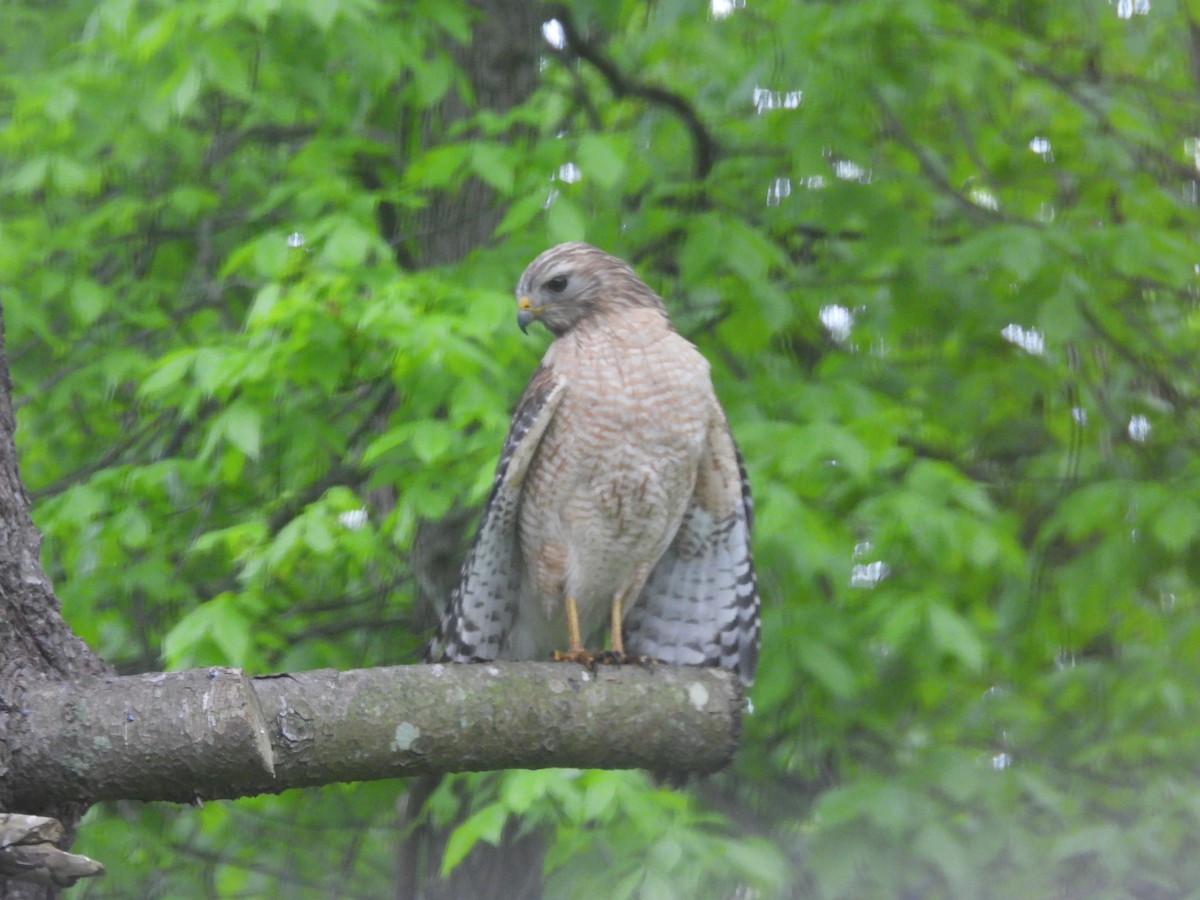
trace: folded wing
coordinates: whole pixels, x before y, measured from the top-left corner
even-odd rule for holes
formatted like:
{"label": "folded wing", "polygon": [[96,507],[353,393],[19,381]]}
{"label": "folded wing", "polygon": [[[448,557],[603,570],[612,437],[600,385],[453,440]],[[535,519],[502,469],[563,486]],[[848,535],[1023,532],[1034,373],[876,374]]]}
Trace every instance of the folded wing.
{"label": "folded wing", "polygon": [[518,404],[500,456],[492,486],[471,548],[461,571],[460,580],[424,658],[430,662],[466,662],[496,659],[515,619],[521,588],[521,567],[516,523],[522,488],[531,460],[562,398],[565,387],[548,366],[542,365],[534,372]]}
{"label": "folded wing", "polygon": [[749,537],[754,512],[744,465],[723,415],[718,415],[710,428],[705,452],[700,462],[696,487],[674,540],[656,566],[626,621],[626,650],[634,655],[643,655],[671,664],[717,666],[735,671],[747,686],[754,680],[760,636],[760,606]]}

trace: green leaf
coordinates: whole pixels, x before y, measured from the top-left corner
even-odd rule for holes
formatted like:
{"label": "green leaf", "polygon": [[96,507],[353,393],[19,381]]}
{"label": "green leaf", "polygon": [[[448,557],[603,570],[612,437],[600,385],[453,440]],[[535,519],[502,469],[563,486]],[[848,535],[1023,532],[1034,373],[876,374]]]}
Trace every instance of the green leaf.
{"label": "green leaf", "polygon": [[434,463],[446,455],[455,436],[455,432],[444,422],[433,420],[417,423],[413,429],[411,439],[413,449],[419,459],[426,464]]}
{"label": "green leaf", "polygon": [[356,222],[342,219],[328,236],[320,254],[321,260],[327,264],[347,268],[354,268],[362,265],[374,240],[374,236]]}
{"label": "green leaf", "polygon": [[249,459],[257,459],[260,452],[262,421],[260,412],[248,403],[236,402],[221,414],[222,434]]}
{"label": "green leaf", "polygon": [[73,159],[65,156],[59,156],[54,159],[52,171],[54,185],[61,192],[66,195],[83,192],[90,180],[88,170]]}
{"label": "green leaf", "polygon": [[193,381],[202,393],[208,396],[215,394],[225,383],[225,364],[229,354],[227,350],[211,347],[203,347],[196,349],[194,354],[192,368]]}
{"label": "green leaf", "polygon": [[75,281],[71,287],[71,307],[81,325],[89,325],[96,321],[104,312],[108,305],[108,295],[99,284],[89,278],[83,278]]}
{"label": "green leaf", "polygon": [[114,528],[119,532],[121,542],[126,546],[135,549],[145,547],[151,535],[151,527],[148,517],[139,509],[135,507],[128,507],[118,514],[113,523]]}
{"label": "green leaf", "polygon": [[314,515],[306,518],[304,532],[305,544],[315,553],[319,555],[329,554],[335,548],[336,544],[333,534],[328,525],[324,520]]}
{"label": "green leaf", "polygon": [[232,594],[224,593],[193,609],[170,630],[163,640],[163,655],[170,665],[186,664],[196,660],[196,655],[205,641],[211,641],[221,652],[224,658],[207,660],[211,663],[241,664],[246,658],[250,647],[250,623],[236,605],[236,599]]}
{"label": "green leaf", "polygon": [[1111,855],[1114,849],[1122,845],[1124,841],[1120,829],[1113,824],[1105,823],[1077,829],[1061,836],[1053,844],[1053,855],[1059,859],[1066,859],[1079,856],[1091,856],[1103,857]]}
{"label": "green leaf", "polygon": [[67,84],[57,84],[53,89],[44,106],[45,113],[52,121],[63,122],[69,119],[76,111],[79,101],[79,92]]}
{"label": "green leaf", "polygon": [[191,350],[179,350],[164,357],[152,373],[140,386],[139,394],[146,397],[152,397],[163,394],[183,381],[193,364],[195,357],[195,352]]}
{"label": "green leaf", "polygon": [[108,496],[89,484],[74,485],[66,491],[62,498],[59,515],[65,519],[79,525],[89,522],[98,517],[107,506]]}
{"label": "green leaf", "polygon": [[528,770],[513,770],[505,774],[502,787],[504,803],[514,814],[523,815],[532,805],[546,794],[546,782],[548,777],[554,777],[553,773]]}
{"label": "green leaf", "polygon": [[929,623],[933,642],[941,651],[958,659],[964,666],[973,671],[980,671],[983,666],[985,652],[983,644],[974,628],[957,612],[943,605],[935,603],[929,607]]}
{"label": "green leaf", "polygon": [[510,194],[513,190],[515,175],[510,152],[501,144],[479,142],[472,145],[470,158],[472,171],[503,195]]}
{"label": "green leaf", "polygon": [[253,257],[254,273],[262,277],[273,278],[282,275],[285,271],[291,259],[291,249],[288,245],[284,234],[272,231],[264,234],[253,243]]}
{"label": "green leaf", "polygon": [[475,844],[482,840],[494,845],[499,843],[500,836],[507,818],[507,813],[503,806],[497,803],[493,803],[476,812],[452,832],[446,846],[441,867],[442,876],[445,877],[460,863]]}
{"label": "green leaf", "polygon": [[1180,553],[1193,543],[1200,532],[1200,505],[1185,496],[1177,496],[1153,515],[1151,526],[1155,537],[1169,552]]}
{"label": "green leaf", "polygon": [[978,893],[977,880],[970,864],[969,854],[963,845],[950,830],[936,823],[931,823],[920,830],[915,845],[916,852],[939,870],[958,896]]}
{"label": "green leaf", "polygon": [[247,328],[260,327],[265,326],[273,321],[272,312],[279,302],[282,295],[282,286],[276,282],[269,282],[258,291],[247,315]]}
{"label": "green leaf", "polygon": [[172,105],[177,115],[184,115],[193,105],[199,95],[203,82],[202,76],[198,68],[194,66],[189,68],[180,81],[172,96]]}
{"label": "green leaf", "polygon": [[433,106],[443,98],[452,83],[455,70],[446,56],[439,54],[415,63],[410,70],[416,85],[417,97],[423,106]]}
{"label": "green leaf", "polygon": [[588,784],[584,792],[584,818],[589,819],[598,819],[604,816],[613,806],[616,795],[617,783],[612,777],[600,777]]}
{"label": "green leaf", "polygon": [[588,133],[581,137],[579,147],[579,164],[584,177],[593,179],[603,187],[609,189],[616,187],[624,173],[625,166],[623,156],[617,148],[617,141],[606,135]]}
{"label": "green leaf", "polygon": [[582,213],[578,206],[560,195],[551,205],[547,213],[547,229],[553,243],[582,240],[586,239],[586,224]]}
{"label": "green leaf", "polygon": [[890,645],[899,646],[905,643],[911,635],[915,633],[924,619],[925,604],[917,598],[906,598],[890,606],[885,612],[880,637]]}
{"label": "green leaf", "polygon": [[406,425],[390,428],[369,443],[363,453],[363,464],[370,465],[376,463],[379,459],[391,453],[398,447],[402,446],[408,441],[412,430],[410,425]]}
{"label": "green leaf", "polygon": [[404,171],[405,182],[413,186],[430,187],[443,187],[458,179],[472,154],[472,146],[465,144],[443,144],[430,149],[414,159]]}
{"label": "green leaf", "polygon": [[534,195],[528,195],[517,199],[508,204],[505,213],[497,227],[495,232],[498,237],[508,235],[525,229],[542,211],[545,198],[544,192]]}
{"label": "green leaf", "polygon": [[10,174],[6,176],[5,183],[15,194],[29,194],[42,188],[46,181],[50,165],[50,156],[40,156],[23,162]]}
{"label": "green leaf", "polygon": [[854,673],[844,661],[828,647],[823,644],[807,640],[801,645],[799,663],[835,696],[844,698],[852,696],[856,691]]}
{"label": "green leaf", "polygon": [[340,0],[304,0],[304,4],[307,14],[322,32],[327,32],[334,21],[340,9]]}

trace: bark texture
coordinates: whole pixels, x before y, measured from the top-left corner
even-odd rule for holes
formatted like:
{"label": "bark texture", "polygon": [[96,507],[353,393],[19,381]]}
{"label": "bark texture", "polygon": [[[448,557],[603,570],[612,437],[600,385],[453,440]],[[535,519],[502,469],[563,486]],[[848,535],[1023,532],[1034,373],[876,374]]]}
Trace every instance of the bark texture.
{"label": "bark texture", "polygon": [[94,860],[62,850],[59,845],[65,838],[65,832],[61,823],[52,818],[0,813],[0,874],[20,878],[23,887],[57,888],[70,886],[84,878],[96,877],[104,873],[104,867]]}
{"label": "bark texture", "polygon": [[[543,3],[505,0],[472,0],[477,14],[470,45],[451,47],[451,56],[469,84],[469,94],[453,88],[438,105],[422,112],[414,131],[419,132],[417,142],[423,148],[443,141],[454,128],[479,110],[502,114],[527,99],[537,84],[539,51],[544,47],[540,26],[549,16]],[[431,193],[425,206],[411,214],[393,208],[381,215],[380,225],[402,266],[417,269],[449,264],[491,240],[504,208],[489,185],[472,175],[451,191]],[[466,132],[463,137],[477,136],[475,132]],[[408,143],[401,134],[399,146]]]}
{"label": "bark texture", "polygon": [[[63,846],[68,846],[85,805],[57,800],[18,809],[12,805],[19,783],[13,767],[13,744],[27,728],[29,690],[64,680],[103,674],[108,669],[73,632],[61,618],[61,605],[40,563],[40,536],[29,515],[29,499],[20,478],[16,447],[11,383],[4,347],[3,315],[0,307],[0,813],[17,812],[55,818],[64,824]],[[12,881],[0,874],[0,898],[47,897],[54,889]]]}
{"label": "bark texture", "polygon": [[28,690],[25,723],[12,748],[14,799],[19,808],[44,807],[55,802],[130,799],[184,802],[232,798],[323,784],[423,774],[514,768],[635,768],[710,773],[731,761],[739,735],[743,698],[737,677],[718,669],[605,667],[592,671],[573,663],[509,663],[411,666],[344,671],[324,670],[252,678],[237,669],[215,668],[35,685]]}

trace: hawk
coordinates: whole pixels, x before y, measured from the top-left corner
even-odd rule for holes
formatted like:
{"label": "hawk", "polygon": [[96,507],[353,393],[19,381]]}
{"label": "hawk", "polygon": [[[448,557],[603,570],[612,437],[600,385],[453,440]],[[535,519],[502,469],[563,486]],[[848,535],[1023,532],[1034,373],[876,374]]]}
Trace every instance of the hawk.
{"label": "hawk", "polygon": [[736,672],[746,685],[754,679],[760,635],[759,600],[750,544],[753,510],[744,464],[712,385],[707,360],[671,326],[663,301],[625,262],[585,243],[572,241],[548,249],[531,262],[517,284],[519,328],[538,320],[555,336],[517,405],[476,535],[455,590],[426,656],[433,662],[558,658],[590,663],[595,658],[583,642],[600,640],[607,627],[611,649],[599,658],[643,657],[671,664],[721,667]]}

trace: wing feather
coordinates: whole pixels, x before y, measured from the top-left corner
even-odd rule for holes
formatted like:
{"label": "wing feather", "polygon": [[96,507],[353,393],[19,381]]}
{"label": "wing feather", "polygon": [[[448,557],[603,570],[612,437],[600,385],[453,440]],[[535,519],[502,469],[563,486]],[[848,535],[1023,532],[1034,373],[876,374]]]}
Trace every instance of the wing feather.
{"label": "wing feather", "polygon": [[525,477],[537,447],[563,396],[566,383],[556,377],[551,367],[543,363],[535,370],[517,406],[500,455],[490,494],[485,504],[474,541],[462,568],[460,580],[424,657],[430,662],[465,662],[497,659],[504,639],[514,621],[521,590],[521,571],[516,521]]}
{"label": "wing feather", "polygon": [[626,620],[626,648],[631,654],[648,656],[670,664],[717,666],[737,672],[745,684],[754,682],[760,637],[760,603],[750,544],[753,506],[743,460],[722,414],[710,429],[706,451],[701,460],[695,489],[674,540],[656,565]]}

